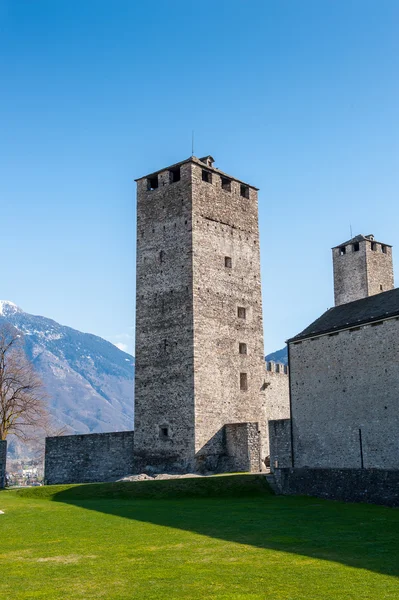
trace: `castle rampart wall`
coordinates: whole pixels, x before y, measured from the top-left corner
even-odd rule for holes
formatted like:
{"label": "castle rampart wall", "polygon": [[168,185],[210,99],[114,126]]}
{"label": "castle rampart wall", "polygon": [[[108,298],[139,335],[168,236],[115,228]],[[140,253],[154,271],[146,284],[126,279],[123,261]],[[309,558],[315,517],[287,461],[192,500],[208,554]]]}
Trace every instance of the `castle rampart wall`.
{"label": "castle rampart wall", "polygon": [[291,421],[287,417],[286,419],[274,420],[269,420],[269,432],[270,454],[270,469],[272,472],[277,468],[284,468],[292,466],[291,435]]}
{"label": "castle rampart wall", "polygon": [[[264,386],[265,388],[265,412],[268,421],[275,420],[286,419],[290,418],[289,385],[289,370],[288,366],[283,364],[272,361],[267,361],[266,365]],[[264,434],[266,443],[268,447],[272,444],[269,443],[270,425]],[[267,455],[271,455],[271,447]]]}
{"label": "castle rampart wall", "polygon": [[274,471],[275,487],[281,495],[304,495],[349,502],[359,502],[372,503],[395,507],[399,507],[399,471],[370,469],[341,469],[279,468]]}
{"label": "castle rampart wall", "polygon": [[45,470],[44,477],[46,484],[85,483],[111,481],[134,472],[133,452],[134,448],[134,431],[125,431],[121,432],[50,437],[46,438],[45,459]]}
{"label": "castle rampart wall", "polygon": [[399,469],[399,319],[392,318],[357,327],[290,343],[290,366],[293,431],[293,467]]}

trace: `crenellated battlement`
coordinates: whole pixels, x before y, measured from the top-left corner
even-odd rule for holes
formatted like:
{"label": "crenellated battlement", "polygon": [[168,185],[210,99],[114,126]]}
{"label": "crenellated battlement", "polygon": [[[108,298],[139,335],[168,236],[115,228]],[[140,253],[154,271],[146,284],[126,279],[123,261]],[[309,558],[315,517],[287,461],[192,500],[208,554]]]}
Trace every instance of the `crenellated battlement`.
{"label": "crenellated battlement", "polygon": [[284,364],[273,361],[266,361],[266,371],[269,373],[274,373],[288,376],[289,372],[289,370],[288,365],[284,365]]}

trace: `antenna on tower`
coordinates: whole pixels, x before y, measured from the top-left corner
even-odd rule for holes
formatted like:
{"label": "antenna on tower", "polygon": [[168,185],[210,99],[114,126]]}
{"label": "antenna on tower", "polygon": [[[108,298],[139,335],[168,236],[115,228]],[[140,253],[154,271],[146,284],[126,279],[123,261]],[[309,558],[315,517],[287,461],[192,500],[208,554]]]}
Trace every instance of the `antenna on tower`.
{"label": "antenna on tower", "polygon": [[353,235],[352,230],[352,226],[350,223],[350,239],[352,239]]}
{"label": "antenna on tower", "polygon": [[191,156],[194,156],[194,130],[192,130],[192,151]]}

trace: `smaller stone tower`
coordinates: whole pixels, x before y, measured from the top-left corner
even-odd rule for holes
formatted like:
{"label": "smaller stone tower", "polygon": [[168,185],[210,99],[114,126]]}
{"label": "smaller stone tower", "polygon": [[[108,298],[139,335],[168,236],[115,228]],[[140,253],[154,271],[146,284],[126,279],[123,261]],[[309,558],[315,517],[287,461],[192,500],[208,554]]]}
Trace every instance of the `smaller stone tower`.
{"label": "smaller stone tower", "polygon": [[347,303],[393,289],[394,285],[392,254],[392,247],[387,244],[383,244],[374,240],[374,235],[358,235],[352,239],[333,248],[334,294],[336,306]]}

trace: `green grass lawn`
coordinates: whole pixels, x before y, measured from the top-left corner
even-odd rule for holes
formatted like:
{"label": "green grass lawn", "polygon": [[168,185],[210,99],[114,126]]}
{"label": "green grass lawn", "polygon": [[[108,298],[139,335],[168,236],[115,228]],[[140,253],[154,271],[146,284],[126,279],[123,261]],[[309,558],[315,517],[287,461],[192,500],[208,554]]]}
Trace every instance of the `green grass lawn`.
{"label": "green grass lawn", "polygon": [[0,597],[5,600],[28,598],[52,599],[186,599],[355,600],[399,599],[398,510],[363,504],[349,504],[302,497],[278,497],[271,495],[263,476],[235,475],[200,479],[72,486],[60,486],[0,492],[0,509],[6,513],[0,516]]}

